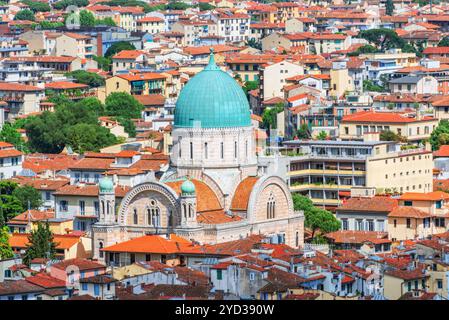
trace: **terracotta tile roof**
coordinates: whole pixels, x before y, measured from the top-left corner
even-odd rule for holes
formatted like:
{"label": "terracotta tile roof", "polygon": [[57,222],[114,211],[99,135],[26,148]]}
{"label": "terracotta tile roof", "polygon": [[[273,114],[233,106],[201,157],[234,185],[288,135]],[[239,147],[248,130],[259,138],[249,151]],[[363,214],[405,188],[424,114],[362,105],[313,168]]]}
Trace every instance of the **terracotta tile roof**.
{"label": "terracotta tile roof", "polygon": [[182,252],[185,250],[191,250],[193,246],[192,243],[184,239],[181,241],[176,240],[166,239],[161,236],[157,235],[147,235],[145,236],[139,237],[107,247],[101,250],[108,252],[120,252],[143,253],[173,254]]}
{"label": "terracotta tile roof", "polygon": [[178,285],[162,284],[158,284],[152,288],[146,293],[140,295],[142,299],[157,300],[166,300],[170,298],[182,297],[189,299],[207,299],[211,288],[210,286],[192,285]]}
{"label": "terracotta tile roof", "polygon": [[[216,195],[212,189],[205,183],[195,179],[190,180],[194,183],[196,189],[197,203],[197,213],[208,211],[208,212],[222,209],[221,205]],[[181,194],[181,186],[184,180],[180,180],[172,182],[166,182],[165,184],[171,187],[177,194]]]}
{"label": "terracotta tile roof", "polygon": [[13,148],[14,146],[13,144],[2,141],[0,141],[0,149],[7,148]]}
{"label": "terracotta tile roof", "polygon": [[63,81],[60,81],[56,82],[46,83],[45,86],[46,89],[55,89],[59,90],[74,89],[81,89],[88,88],[89,86],[85,84],[71,82]]}
{"label": "terracotta tile roof", "polygon": [[[57,249],[69,249],[80,242],[80,236],[66,235],[58,235],[54,234],[54,241],[57,245],[56,244]],[[9,239],[9,243],[11,247],[16,248],[26,248],[27,244],[29,243],[28,238],[29,234],[24,234],[12,234]]]}
{"label": "terracotta tile roof", "polygon": [[142,18],[138,20],[137,19],[137,23],[158,22],[162,22],[160,23],[164,22],[164,19],[157,17],[145,17],[143,18]]}
{"label": "terracotta tile roof", "polygon": [[53,211],[47,211],[32,210],[28,211],[25,211],[25,212],[18,215],[8,221],[8,225],[10,222],[11,224],[23,222],[34,221],[42,221],[51,219],[55,218],[55,212]]}
{"label": "terracotta tile roof", "polygon": [[72,38],[79,40],[84,40],[91,39],[91,37],[86,35],[70,32],[65,32],[64,35],[65,35]]}
{"label": "terracotta tile roof", "polygon": [[65,288],[66,286],[66,282],[62,280],[53,277],[47,274],[43,273],[39,273],[35,275],[30,277],[25,278],[25,280],[31,283],[47,289],[54,288]]}
{"label": "terracotta tile roof", "polygon": [[236,211],[246,211],[248,207],[249,198],[254,186],[259,179],[259,177],[247,177],[239,183],[235,190],[233,198],[231,204],[231,210]]}
{"label": "terracotta tile roof", "polygon": [[344,115],[341,121],[343,123],[347,122],[351,123],[356,122],[381,123],[407,123],[425,121],[432,121],[437,120],[433,117],[426,116],[419,120],[413,117],[408,117],[401,113],[389,112],[360,111],[350,115]]}
{"label": "terracotta tile roof", "polygon": [[66,270],[68,268],[66,267],[75,266],[81,271],[91,270],[106,269],[106,266],[98,262],[90,260],[78,258],[73,258],[75,259],[70,259],[64,260],[58,263],[52,264],[52,268],[54,268],[62,270]]}
{"label": "terracotta tile roof", "polygon": [[411,218],[420,218],[418,219],[428,218],[432,215],[428,213],[418,209],[411,207],[398,207],[388,214],[388,217]]}
{"label": "terracotta tile roof", "polygon": [[47,170],[56,171],[67,170],[70,166],[78,161],[76,156],[65,155],[57,154],[29,154],[25,156],[25,160],[23,161],[22,166],[25,169],[29,169],[36,173],[40,173]]}
{"label": "terracotta tile roof", "polygon": [[23,61],[34,62],[38,62],[51,63],[49,62],[58,63],[70,63],[77,59],[77,57],[61,56],[48,56],[42,55],[44,56],[38,56],[18,57],[13,57],[7,58],[7,61]]}
{"label": "terracotta tile roof", "polygon": [[428,47],[423,50],[423,54],[427,55],[432,54],[449,54],[449,47]]}
{"label": "terracotta tile roof", "polygon": [[22,155],[23,153],[21,151],[14,149],[1,149],[0,152],[0,158],[17,157]]}
{"label": "terracotta tile roof", "polygon": [[416,293],[412,292],[408,292],[402,295],[398,300],[433,300],[439,294],[432,292],[427,292],[420,291],[420,292],[417,296],[413,295]]}
{"label": "terracotta tile roof", "polygon": [[441,179],[434,179],[433,182],[433,190],[436,191],[442,190],[443,191],[449,191],[449,179],[439,180]]}
{"label": "terracotta tile roof", "polygon": [[[79,196],[98,197],[99,191],[98,185],[65,185],[59,189],[53,194],[56,196]],[[115,186],[115,193],[116,197],[123,198],[130,189],[131,191],[131,187],[127,186]]]}
{"label": "terracotta tile roof", "polygon": [[405,280],[410,280],[428,278],[429,276],[424,273],[420,268],[417,268],[413,270],[394,270],[386,271],[385,274],[386,275]]}
{"label": "terracotta tile roof", "polygon": [[348,199],[343,205],[337,208],[337,212],[344,211],[362,211],[385,212],[390,212],[398,206],[398,200],[387,197],[374,196],[376,197],[368,198],[356,197]]}
{"label": "terracotta tile roof", "polygon": [[211,245],[196,246],[190,249],[183,252],[185,254],[208,254],[213,255],[234,256],[234,255],[250,253],[256,244],[260,243],[266,236],[258,235],[250,235],[249,237],[242,239],[227,242]]}
{"label": "terracotta tile roof", "polygon": [[96,158],[84,158],[70,165],[69,164],[69,169],[74,170],[80,170],[78,169],[87,170],[94,170],[98,171],[110,169],[111,164],[116,160],[109,158],[102,159]]}
{"label": "terracotta tile roof", "polygon": [[38,293],[44,291],[42,287],[35,285],[25,280],[4,280],[6,281],[0,283],[0,296],[9,295],[31,293]]}
{"label": "terracotta tile roof", "polygon": [[407,200],[426,201],[432,201],[445,200],[449,199],[449,193],[448,193],[441,191],[432,191],[434,192],[424,193],[417,193],[407,192],[401,195],[400,200]]}
{"label": "terracotta tile roof", "polygon": [[308,97],[308,94],[307,93],[304,93],[300,94],[287,98],[287,101],[291,103],[295,101],[303,99]]}
{"label": "terracotta tile roof", "polygon": [[360,244],[368,241],[372,242],[378,240],[384,240],[391,243],[387,238],[388,234],[384,232],[366,231],[361,231],[339,230],[341,231],[332,232],[325,235],[325,237],[331,239],[335,243],[343,243]]}
{"label": "terracotta tile roof", "polygon": [[166,165],[169,161],[166,159],[141,159],[131,166],[130,169],[138,169],[144,171],[158,171],[160,170],[162,166]]}
{"label": "terracotta tile roof", "polygon": [[112,57],[114,59],[135,59],[141,55],[146,53],[145,52],[138,50],[123,50],[119,52]]}
{"label": "terracotta tile roof", "polygon": [[189,285],[209,285],[209,277],[203,272],[186,267],[177,266],[173,268],[173,269],[176,274],[178,279]]}
{"label": "terracotta tile roof", "polygon": [[45,89],[34,86],[16,83],[4,82],[0,82],[0,91],[20,91],[18,92],[24,91],[29,92],[38,91],[42,91]]}
{"label": "terracotta tile roof", "polygon": [[25,185],[34,187],[35,189],[42,190],[47,190],[51,191],[56,190],[69,183],[69,179],[63,178],[59,178],[57,179],[58,180],[48,179],[29,178],[27,177],[18,176],[10,180],[18,183],[23,186]]}
{"label": "terracotta tile roof", "polygon": [[241,216],[233,215],[231,216],[227,214],[222,210],[219,210],[215,211],[205,211],[197,214],[197,221],[198,223],[207,224],[220,224],[238,221],[242,220]]}
{"label": "terracotta tile roof", "polygon": [[435,151],[433,154],[434,157],[449,157],[449,145],[441,145],[439,149],[440,150]]}
{"label": "terracotta tile roof", "polygon": [[149,95],[135,95],[134,98],[138,100],[142,105],[147,106],[164,106],[165,102],[165,98],[163,95],[157,94],[151,94]]}
{"label": "terracotta tile roof", "polygon": [[101,284],[105,284],[117,282],[117,280],[113,278],[109,275],[97,275],[91,277],[79,279],[79,282],[82,283],[88,283]]}

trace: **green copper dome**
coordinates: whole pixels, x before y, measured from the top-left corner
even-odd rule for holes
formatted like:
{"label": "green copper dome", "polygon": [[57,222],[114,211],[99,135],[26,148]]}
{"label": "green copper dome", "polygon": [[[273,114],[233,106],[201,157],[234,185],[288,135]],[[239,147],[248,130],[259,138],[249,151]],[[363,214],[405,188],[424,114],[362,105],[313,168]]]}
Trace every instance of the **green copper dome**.
{"label": "green copper dome", "polygon": [[106,176],[100,180],[99,183],[99,191],[102,193],[114,192],[114,186],[112,180]]}
{"label": "green copper dome", "polygon": [[195,185],[190,180],[186,180],[182,183],[181,188],[181,193],[184,194],[195,194]]}
{"label": "green copper dome", "polygon": [[250,112],[249,104],[246,96],[242,89],[234,79],[228,74],[220,69],[215,62],[212,48],[209,62],[207,66],[190,80],[181,91],[176,104],[175,112],[174,127],[181,127],[190,128],[198,126],[205,128],[244,127],[251,125]]}

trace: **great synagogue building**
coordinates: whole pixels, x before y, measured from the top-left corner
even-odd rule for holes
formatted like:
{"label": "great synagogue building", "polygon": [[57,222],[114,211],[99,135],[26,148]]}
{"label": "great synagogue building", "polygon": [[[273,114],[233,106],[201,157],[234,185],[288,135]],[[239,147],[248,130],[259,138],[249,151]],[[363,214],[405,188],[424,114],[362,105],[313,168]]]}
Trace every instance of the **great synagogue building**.
{"label": "great synagogue building", "polygon": [[249,104],[243,91],[233,78],[217,66],[211,52],[209,64],[188,82],[181,92],[176,105],[173,132],[173,144],[169,170],[158,180],[150,181],[134,186],[123,199],[117,213],[115,209],[114,187],[111,178],[102,178],[99,185],[100,214],[98,222],[93,225],[93,243],[94,257],[102,259],[99,249],[148,234],[174,234],[204,244],[214,244],[244,238],[251,234],[262,234],[273,237],[275,241],[297,247],[303,245],[303,230],[304,218],[301,212],[294,212],[292,198],[287,185],[280,176],[264,174],[257,160],[254,128],[251,123]]}

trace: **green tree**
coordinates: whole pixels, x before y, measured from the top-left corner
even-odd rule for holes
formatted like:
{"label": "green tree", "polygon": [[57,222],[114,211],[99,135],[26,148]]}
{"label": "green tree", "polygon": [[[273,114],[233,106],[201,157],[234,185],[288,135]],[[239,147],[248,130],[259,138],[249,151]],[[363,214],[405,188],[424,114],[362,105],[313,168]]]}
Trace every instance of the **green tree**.
{"label": "green tree", "polygon": [[110,132],[107,128],[101,127],[95,125],[84,123],[79,123],[72,126],[67,130],[67,138],[66,145],[70,146],[72,150],[78,153],[82,154],[87,151],[99,151],[100,148],[115,144],[118,140]]}
{"label": "green tree", "polygon": [[375,53],[379,51],[377,48],[371,45],[363,45],[355,50],[354,52],[351,52],[346,55],[351,56],[358,56],[361,54]]}
{"label": "green tree", "polygon": [[441,120],[438,125],[435,129],[431,134],[430,139],[429,141],[432,147],[432,150],[438,150],[441,145],[444,145],[449,144],[449,121],[447,120]]}
{"label": "green tree", "polygon": [[198,5],[199,10],[202,11],[207,11],[215,9],[215,6],[212,5],[208,3],[200,2]]}
{"label": "green tree", "polygon": [[371,80],[363,80],[363,87],[364,91],[382,92],[384,92],[387,90],[383,86],[376,84]]}
{"label": "green tree", "polygon": [[20,20],[35,21],[35,17],[33,12],[32,11],[28,9],[26,9],[18,11],[14,17],[14,20]]}
{"label": "green tree", "polygon": [[95,73],[86,71],[84,70],[76,70],[65,74],[67,75],[65,76],[72,77],[76,80],[76,82],[88,85],[91,87],[99,87],[104,85],[105,83],[105,79],[99,75]]}
{"label": "green tree", "polygon": [[64,23],[62,22],[56,22],[44,21],[40,21],[39,24],[40,28],[44,30],[50,30],[62,27],[64,27]]}
{"label": "green tree", "polygon": [[51,8],[49,4],[44,2],[35,1],[27,0],[22,0],[21,2],[29,6],[30,10],[34,12],[34,13],[39,12],[47,12],[51,11]]}
{"label": "green tree", "polygon": [[293,193],[292,195],[294,206],[294,210],[303,210],[305,218],[305,227],[311,229],[312,233],[312,239],[318,238],[317,231],[319,231],[321,235],[326,233],[333,232],[339,230],[340,226],[340,222],[336,218],[331,212],[315,207],[310,199],[304,196],[297,193]]}
{"label": "green tree", "polygon": [[59,10],[63,10],[67,8],[68,6],[73,5],[79,7],[85,7],[90,4],[88,0],[61,0],[63,1],[59,1],[52,4],[53,8]]}
{"label": "green tree", "polygon": [[36,258],[42,258],[55,259],[57,243],[54,242],[54,238],[53,234],[50,229],[48,221],[44,223],[38,222],[37,229],[33,230],[30,234],[28,238],[28,243],[26,247],[26,251],[23,260],[26,265],[29,265],[32,260]]}
{"label": "green tree", "polygon": [[0,225],[0,260],[12,258],[14,254],[10,245],[9,244],[9,238],[8,227]]}
{"label": "green tree", "polygon": [[109,116],[131,119],[140,118],[143,109],[143,105],[139,102],[131,95],[127,93],[123,92],[114,92],[107,97],[105,103],[106,111]]}
{"label": "green tree", "polygon": [[406,44],[404,40],[398,36],[394,30],[383,28],[375,29],[364,30],[359,33],[358,37],[362,38],[375,45],[382,52],[388,49],[395,48],[402,48]]}
{"label": "green tree", "polygon": [[110,17],[107,17],[103,19],[96,19],[95,21],[95,25],[100,25],[113,26],[111,27],[117,26],[114,20]]}
{"label": "green tree", "polygon": [[99,68],[105,71],[109,72],[111,68],[110,69],[112,62],[111,58],[104,57],[100,56],[95,56],[94,54],[93,59],[93,60],[97,62]]}
{"label": "green tree", "polygon": [[[62,151],[65,146],[70,146],[77,151],[97,151],[101,148],[116,143],[116,137],[110,133],[108,129],[104,128],[99,125],[98,116],[104,115],[104,107],[96,98],[89,98],[83,99],[76,103],[66,99],[64,96],[54,96],[52,101],[56,101],[55,112],[44,112],[40,115],[28,121],[25,126],[27,134],[29,147],[33,152],[54,153],[58,153]],[[83,129],[89,132],[96,131],[90,136],[81,132]],[[77,147],[70,145],[74,143]],[[78,126],[82,124],[85,126]]]}
{"label": "green tree", "polygon": [[393,0],[387,0],[385,5],[386,11],[386,15],[392,16],[394,11],[394,5]]}
{"label": "green tree", "polygon": [[18,187],[13,191],[12,196],[19,200],[24,211],[29,208],[32,209],[38,209],[42,204],[42,198],[40,192],[36,189],[34,187],[25,185],[26,186]]}
{"label": "green tree", "polygon": [[136,49],[134,45],[129,42],[125,41],[120,41],[111,45],[107,50],[104,55],[107,58],[109,58],[113,56],[117,53],[124,50],[134,50]]}
{"label": "green tree", "polygon": [[317,135],[317,139],[320,140],[326,140],[328,137],[327,133],[324,131],[319,131],[321,132]]}
{"label": "green tree", "polygon": [[243,89],[248,98],[248,95],[249,91],[254,90],[258,88],[259,88],[259,81],[246,81],[244,87],[243,85]]}
{"label": "green tree", "polygon": [[5,123],[2,128],[0,132],[0,141],[2,141],[7,142],[12,144],[19,150],[26,152],[28,151],[26,144],[20,133],[17,131],[18,127],[18,125],[9,123]]}
{"label": "green tree", "polygon": [[3,217],[1,219],[4,223],[8,221],[12,218],[23,212],[24,212],[24,208],[22,204],[18,198],[13,195],[14,191],[19,187],[17,183],[10,181],[3,180],[5,181],[0,181],[0,213]]}
{"label": "green tree", "polygon": [[284,104],[282,103],[278,103],[278,104],[273,107],[274,108],[268,107],[265,108],[262,114],[262,120],[264,128],[269,129],[276,129],[277,127],[277,114],[283,111],[284,111]]}
{"label": "green tree", "polygon": [[95,18],[92,12],[86,10],[82,10],[79,12],[80,24],[83,27],[94,27],[95,25]]}
{"label": "green tree", "polygon": [[311,133],[308,125],[304,123],[304,124],[301,125],[297,132],[297,137],[300,139],[310,139],[311,137]]}
{"label": "green tree", "polygon": [[438,44],[438,47],[449,47],[449,37],[445,36],[447,37],[445,37],[441,40],[440,41]]}
{"label": "green tree", "polygon": [[183,2],[177,1],[172,1],[168,3],[167,8],[167,9],[172,10],[185,10],[191,7],[187,4]]}

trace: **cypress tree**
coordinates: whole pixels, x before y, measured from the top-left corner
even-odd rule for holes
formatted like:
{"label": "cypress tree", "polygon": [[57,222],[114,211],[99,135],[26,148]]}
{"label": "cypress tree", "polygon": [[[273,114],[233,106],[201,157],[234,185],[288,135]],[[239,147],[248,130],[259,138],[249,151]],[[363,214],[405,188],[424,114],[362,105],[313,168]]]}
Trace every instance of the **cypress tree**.
{"label": "cypress tree", "polygon": [[29,265],[32,260],[36,258],[46,258],[51,259],[55,258],[56,250],[56,245],[57,245],[54,241],[53,233],[51,232],[50,227],[47,220],[44,224],[39,222],[36,230],[32,230],[28,238],[29,243],[27,245],[26,252],[23,260],[26,265]]}

